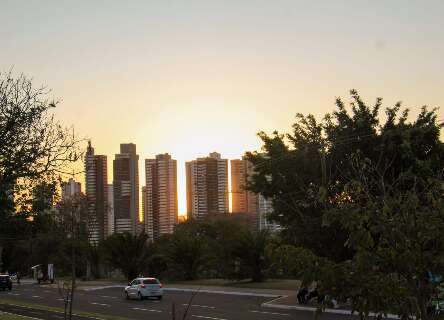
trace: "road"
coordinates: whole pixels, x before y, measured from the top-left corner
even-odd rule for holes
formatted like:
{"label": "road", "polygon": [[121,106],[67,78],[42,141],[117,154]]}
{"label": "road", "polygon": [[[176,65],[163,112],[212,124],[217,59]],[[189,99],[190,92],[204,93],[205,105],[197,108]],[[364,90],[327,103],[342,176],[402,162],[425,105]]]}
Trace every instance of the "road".
{"label": "road", "polygon": [[[74,301],[74,310],[101,314],[103,319],[107,319],[107,315],[124,317],[130,319],[145,319],[172,320],[172,306],[174,302],[176,309],[176,319],[181,319],[193,293],[177,291],[166,291],[161,301],[155,300],[125,300],[122,288],[105,288],[91,291],[77,290]],[[313,320],[313,312],[292,310],[281,310],[270,308],[262,308],[261,304],[271,298],[229,294],[199,293],[193,297],[186,319],[191,320],[285,320],[289,319],[308,320]],[[24,302],[53,307],[63,308],[63,301],[57,290],[29,284],[27,285],[15,286],[12,292],[0,292],[0,299],[3,298],[20,302]],[[56,315],[45,316],[44,311],[32,310],[34,318],[55,319],[60,317]],[[333,320],[353,318],[351,316],[324,314],[321,319]]]}

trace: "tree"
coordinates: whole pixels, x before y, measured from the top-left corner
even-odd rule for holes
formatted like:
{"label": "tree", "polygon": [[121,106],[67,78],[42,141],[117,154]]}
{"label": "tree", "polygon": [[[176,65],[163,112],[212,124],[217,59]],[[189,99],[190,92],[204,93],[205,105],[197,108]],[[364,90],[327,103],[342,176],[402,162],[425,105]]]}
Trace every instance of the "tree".
{"label": "tree", "polygon": [[22,75],[15,77],[10,73],[0,73],[0,234],[8,236],[8,228],[3,228],[7,224],[5,219],[9,219],[18,207],[17,201],[26,197],[27,183],[34,181],[47,180],[51,177],[64,172],[65,166],[81,158],[77,148],[79,141],[73,134],[71,129],[63,127],[54,117],[51,112],[59,102],[48,99],[49,90],[43,87],[36,88],[31,80]]}
{"label": "tree", "polygon": [[201,233],[193,231],[200,226],[194,225],[191,221],[184,224],[178,225],[173,234],[168,238],[166,248],[166,256],[168,260],[168,266],[173,277],[186,280],[192,280],[197,279],[207,262],[207,252],[206,237]]}
{"label": "tree", "polygon": [[139,274],[144,268],[148,258],[147,235],[143,233],[139,235],[133,235],[129,233],[124,233],[120,234],[114,234],[103,241],[101,245],[102,245],[105,261],[109,263],[113,267],[121,270],[127,279],[130,280],[138,276]]}
{"label": "tree", "polygon": [[269,241],[269,234],[267,230],[253,231],[248,229],[241,234],[240,240],[237,246],[236,254],[240,262],[240,269],[239,273],[244,277],[250,277],[253,282],[262,282],[265,277],[264,271],[266,270],[269,262],[266,253],[266,248]]}
{"label": "tree", "polygon": [[285,228],[284,234],[290,243],[300,247],[298,251],[301,263],[301,273],[305,281],[318,281],[319,288],[328,295],[340,298],[351,298],[353,308],[365,318],[371,311],[379,313],[391,312],[404,316],[414,315],[427,320],[427,304],[432,292],[436,290],[437,284],[430,281],[430,274],[444,274],[444,239],[441,232],[444,226],[442,169],[444,162],[444,149],[439,137],[441,125],[437,123],[437,112],[424,106],[414,122],[408,122],[409,110],[401,110],[400,102],[391,108],[386,108],[386,119],[382,124],[378,116],[383,101],[379,97],[372,109],[364,103],[356,91],[352,91],[351,115],[340,98],[336,100],[337,110],[318,123],[313,116],[298,115],[291,134],[285,136],[275,132],[271,137],[262,132],[260,136],[264,142],[264,153],[249,153],[248,158],[254,163],[256,172],[249,186],[252,190],[262,193],[273,200],[274,208],[273,218]]}

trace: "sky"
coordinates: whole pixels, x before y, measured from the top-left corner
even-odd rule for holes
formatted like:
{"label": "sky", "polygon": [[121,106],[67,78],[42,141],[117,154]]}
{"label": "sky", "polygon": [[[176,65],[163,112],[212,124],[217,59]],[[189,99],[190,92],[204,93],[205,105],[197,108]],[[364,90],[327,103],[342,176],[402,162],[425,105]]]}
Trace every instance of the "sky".
{"label": "sky", "polygon": [[44,85],[52,89],[51,96],[61,101],[55,113],[65,125],[73,125],[80,136],[91,140],[97,154],[108,154],[108,171],[112,180],[112,160],[121,143],[135,142],[140,159],[140,185],[144,185],[143,159],[167,152],[178,160],[179,213],[185,213],[185,162],[215,151],[230,159],[239,158],[248,150],[258,150],[261,145],[256,135],[259,130],[289,132],[296,113],[313,114],[318,118],[333,110],[335,98],[339,96],[348,101],[349,89],[356,88],[367,102],[373,103],[378,96],[383,97],[387,107],[399,101],[412,110],[413,117],[422,105],[437,107],[444,106],[444,1],[302,1],[294,0],[252,1],[232,0],[172,1],[76,1],[0,0],[0,71],[13,70],[33,78],[36,85]]}

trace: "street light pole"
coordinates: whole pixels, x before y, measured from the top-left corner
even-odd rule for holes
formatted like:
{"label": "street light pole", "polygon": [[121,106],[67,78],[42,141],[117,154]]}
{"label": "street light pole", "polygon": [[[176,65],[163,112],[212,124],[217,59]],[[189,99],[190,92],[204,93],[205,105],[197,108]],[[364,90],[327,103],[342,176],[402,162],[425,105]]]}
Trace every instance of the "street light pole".
{"label": "street light pole", "polygon": [[75,246],[74,242],[75,240],[75,228],[76,222],[75,215],[74,211],[76,210],[76,203],[74,202],[71,204],[73,205],[71,209],[71,219],[72,217],[71,226],[71,258],[72,268],[71,273],[72,271],[71,280],[71,290],[69,304],[70,302],[69,313],[69,319],[71,320],[72,318],[72,309],[74,298],[74,294],[76,283],[76,267]]}

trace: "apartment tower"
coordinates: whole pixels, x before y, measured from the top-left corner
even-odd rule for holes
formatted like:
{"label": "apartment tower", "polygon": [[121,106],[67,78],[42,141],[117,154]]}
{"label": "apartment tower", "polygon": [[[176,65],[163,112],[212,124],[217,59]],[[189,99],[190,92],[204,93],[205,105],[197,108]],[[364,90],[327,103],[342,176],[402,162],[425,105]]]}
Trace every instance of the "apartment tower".
{"label": "apartment tower", "polygon": [[266,199],[263,195],[255,193],[246,189],[247,184],[254,172],[254,167],[252,163],[245,159],[236,159],[230,161],[231,167],[231,182],[232,204],[232,213],[242,213],[247,215],[253,229],[258,230],[269,229],[267,230],[275,231],[280,229],[279,225],[271,222],[267,216],[272,212],[272,199]]}
{"label": "apartment tower", "polygon": [[247,214],[251,224],[254,229],[259,229],[260,212],[259,211],[259,195],[247,190],[246,188],[249,178],[253,172],[253,165],[248,161],[244,159],[236,159],[230,161],[231,165],[231,183],[232,205],[232,213],[240,213]]}
{"label": "apartment tower", "polygon": [[131,143],[120,145],[120,153],[115,155],[115,158],[113,162],[113,182],[114,216],[115,220],[114,227],[114,232],[119,233],[128,232],[135,235],[138,229],[139,213],[139,182],[138,163],[139,157],[136,153],[136,145]]}
{"label": "apartment tower", "polygon": [[186,163],[187,204],[187,210],[188,218],[200,218],[208,214],[229,213],[228,176],[228,159],[222,159],[219,153],[213,152],[207,157],[197,159]]}
{"label": "apartment tower", "polygon": [[81,184],[80,182],[76,182],[73,178],[70,178],[68,182],[63,182],[61,187],[62,191],[62,200],[66,200],[80,195],[81,193]]}
{"label": "apartment tower", "polygon": [[162,234],[169,234],[173,232],[174,228],[178,221],[178,207],[177,184],[177,164],[176,160],[172,159],[168,153],[156,155],[155,159],[145,159],[145,171],[146,175],[145,180],[146,184],[143,191],[144,197],[143,203],[144,207],[144,215],[145,231],[150,239],[154,240],[159,238]]}
{"label": "apartment tower", "polygon": [[85,188],[88,206],[88,216],[87,223],[89,240],[92,244],[96,244],[107,237],[108,233],[108,216],[107,207],[108,199],[107,188],[108,184],[107,177],[107,157],[104,155],[94,155],[94,150],[89,140],[85,160]]}

